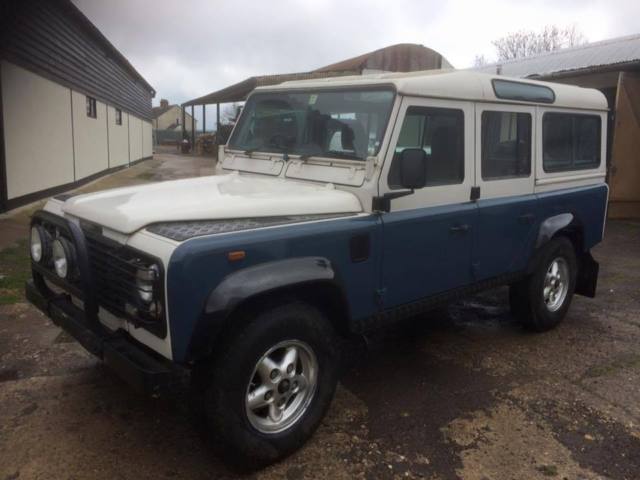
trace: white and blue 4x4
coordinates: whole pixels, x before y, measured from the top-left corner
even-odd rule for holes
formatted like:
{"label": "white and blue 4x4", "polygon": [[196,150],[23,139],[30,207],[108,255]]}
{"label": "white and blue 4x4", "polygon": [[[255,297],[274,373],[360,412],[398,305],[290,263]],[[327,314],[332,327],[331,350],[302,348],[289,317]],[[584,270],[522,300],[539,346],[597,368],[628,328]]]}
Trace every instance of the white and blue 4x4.
{"label": "white and blue 4x4", "polygon": [[598,270],[589,250],[602,240],[608,193],[605,178],[607,103],[597,90],[464,72],[423,72],[302,81],[258,89],[250,96],[227,145],[219,149],[218,175],[53,199],[33,217],[31,235],[32,278],[26,286],[28,299],[132,384],[155,393],[187,371],[202,402],[209,427],[235,459],[259,465],[275,461],[301,446],[322,420],[336,387],[340,337],[360,334],[431,308],[434,304],[493,286],[509,284],[512,313],[527,327],[539,332],[556,326],[566,314],[574,293],[594,297]]}

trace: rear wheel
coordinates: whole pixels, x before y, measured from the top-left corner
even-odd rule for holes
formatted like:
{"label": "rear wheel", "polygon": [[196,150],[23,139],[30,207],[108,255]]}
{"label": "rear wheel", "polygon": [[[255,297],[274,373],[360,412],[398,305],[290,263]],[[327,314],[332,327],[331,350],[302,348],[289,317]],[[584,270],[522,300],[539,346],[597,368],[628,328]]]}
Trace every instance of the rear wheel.
{"label": "rear wheel", "polygon": [[576,257],[573,245],[567,238],[557,237],[549,242],[541,253],[539,262],[535,272],[520,282],[510,287],[510,302],[512,314],[529,329],[540,332],[548,330],[558,325],[564,318],[569,308],[575,288],[577,267]]}
{"label": "rear wheel", "polygon": [[337,380],[338,355],[333,329],[322,313],[310,305],[297,302],[277,306],[258,314],[227,342],[221,353],[212,360],[204,377],[203,405],[208,426],[226,458],[245,468],[256,468],[272,463],[288,455],[303,445],[319,425],[329,406],[334,393]]}

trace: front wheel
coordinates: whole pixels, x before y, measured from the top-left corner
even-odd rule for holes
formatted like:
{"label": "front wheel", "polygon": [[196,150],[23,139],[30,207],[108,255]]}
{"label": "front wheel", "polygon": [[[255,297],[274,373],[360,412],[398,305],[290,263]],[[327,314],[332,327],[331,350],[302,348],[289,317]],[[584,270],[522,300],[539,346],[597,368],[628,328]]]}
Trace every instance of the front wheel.
{"label": "front wheel", "polygon": [[221,446],[226,458],[243,467],[256,468],[272,463],[288,455],[303,445],[319,425],[329,406],[335,390],[337,380],[338,354],[333,329],[323,314],[315,308],[303,303],[295,302],[277,306],[258,314],[230,339],[225,339],[226,343],[220,354],[215,356],[205,374],[204,407],[208,427]]}
{"label": "front wheel", "polygon": [[518,283],[510,286],[510,302],[512,313],[519,320],[530,330],[541,332],[555,327],[563,320],[569,308],[576,284],[577,262],[573,245],[567,238],[559,237],[549,242],[541,253],[538,265],[534,273]]}

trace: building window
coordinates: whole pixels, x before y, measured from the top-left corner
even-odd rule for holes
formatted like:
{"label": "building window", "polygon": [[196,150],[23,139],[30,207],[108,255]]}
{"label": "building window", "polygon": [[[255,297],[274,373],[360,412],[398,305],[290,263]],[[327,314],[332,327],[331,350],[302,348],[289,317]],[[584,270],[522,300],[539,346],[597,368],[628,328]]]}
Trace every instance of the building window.
{"label": "building window", "polygon": [[179,116],[176,120],[176,125],[178,125],[179,127],[180,123],[180,119]]}
{"label": "building window", "polygon": [[481,121],[481,137],[482,141],[481,172],[483,180],[520,177],[528,177],[531,172],[531,127],[532,123],[531,114],[523,113],[492,111],[483,111]]}
{"label": "building window", "polygon": [[116,125],[122,125],[122,111],[119,109],[115,109],[115,121]]}
{"label": "building window", "polygon": [[92,97],[87,96],[86,99],[86,112],[88,117],[93,118],[97,118],[97,114],[96,99]]}
{"label": "building window", "polygon": [[601,143],[601,121],[600,116],[579,114],[551,113],[545,113],[543,117],[543,168],[545,172],[552,172],[596,168],[600,165]]}
{"label": "building window", "polygon": [[406,114],[394,153],[394,157],[389,172],[388,181],[390,188],[401,188],[399,166],[398,160],[402,151],[406,148],[422,148],[427,156],[427,186],[458,184],[464,181],[464,115],[461,110],[441,108],[409,107]]}

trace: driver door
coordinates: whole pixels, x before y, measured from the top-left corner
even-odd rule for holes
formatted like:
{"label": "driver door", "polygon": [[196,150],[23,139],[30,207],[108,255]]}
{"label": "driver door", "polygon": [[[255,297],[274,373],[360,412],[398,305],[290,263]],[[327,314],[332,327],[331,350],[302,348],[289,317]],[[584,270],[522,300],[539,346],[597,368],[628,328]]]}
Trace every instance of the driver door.
{"label": "driver door", "polygon": [[399,185],[398,157],[404,148],[423,148],[427,156],[427,185],[410,195],[392,200],[390,212],[382,213],[383,243],[380,296],[383,309],[412,302],[431,295],[472,283],[473,279],[471,264],[473,239],[477,226],[477,205],[470,200],[471,189],[475,182],[474,157],[474,109],[472,103],[430,99],[404,98],[381,175],[379,186],[380,195],[404,189]]}

